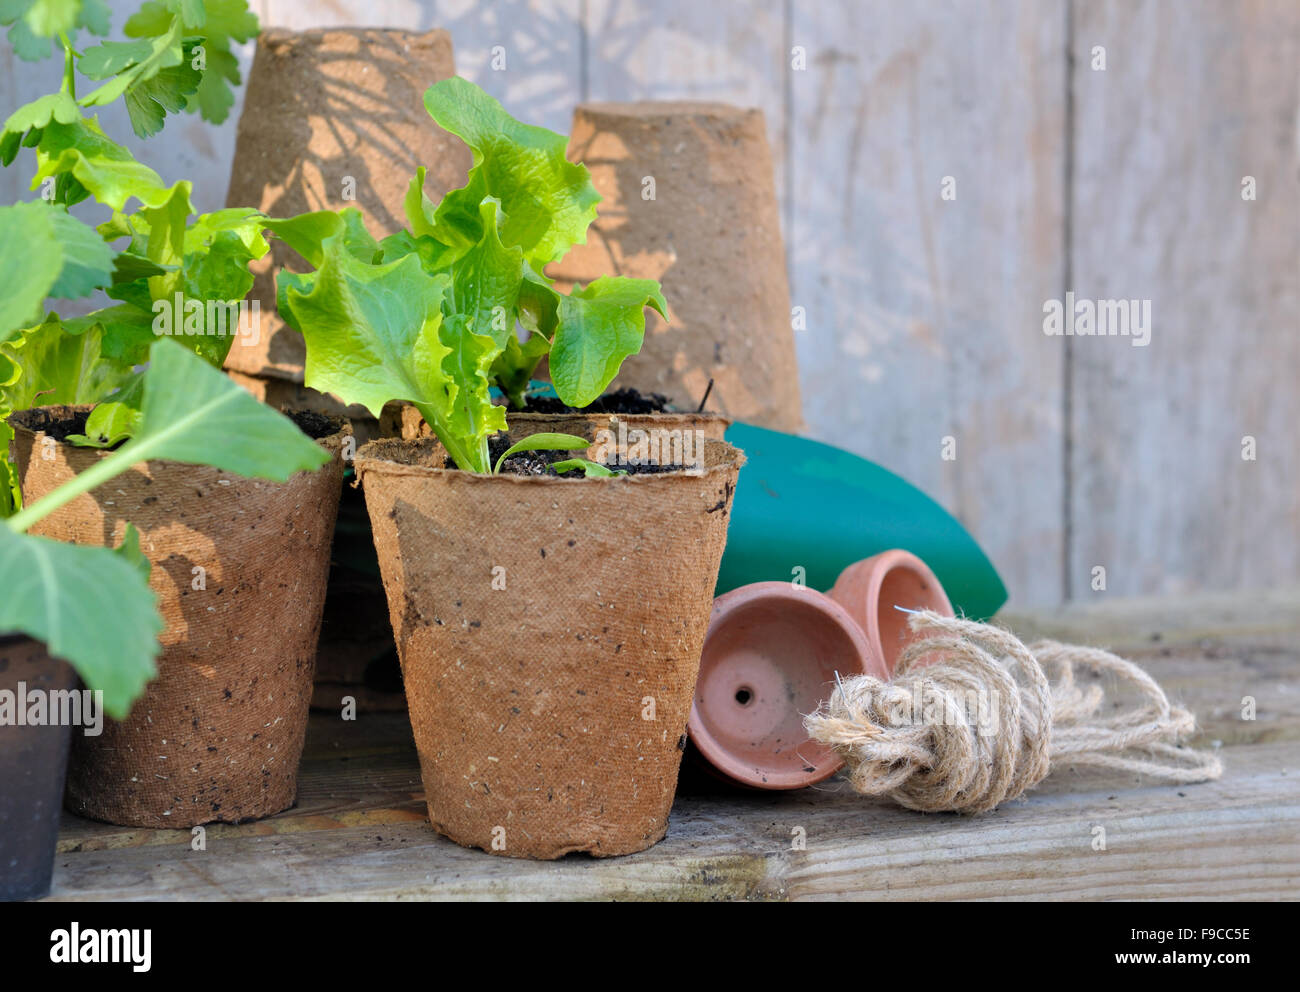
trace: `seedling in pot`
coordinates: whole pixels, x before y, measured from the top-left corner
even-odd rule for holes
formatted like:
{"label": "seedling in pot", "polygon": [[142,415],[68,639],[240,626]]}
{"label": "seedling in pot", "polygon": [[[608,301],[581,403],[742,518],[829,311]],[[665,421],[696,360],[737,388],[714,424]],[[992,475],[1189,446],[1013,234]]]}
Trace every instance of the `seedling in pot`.
{"label": "seedling in pot", "polygon": [[613,470],[602,464],[583,458],[576,458],[557,462],[552,466],[556,473],[561,475],[573,471],[582,471],[586,477],[595,477],[602,478],[626,476],[628,472],[623,469]]}
{"label": "seedling in pot", "polygon": [[[227,116],[239,71],[229,43],[255,36],[258,27],[244,0],[149,0],[125,26],[130,40],[74,50],[74,26],[106,33],[108,9],[100,2],[26,0],[0,11],[21,58],[34,59],[55,47],[65,55],[62,88],[10,114],[0,135],[0,164],[7,166],[31,148],[42,202],[0,208],[0,265],[17,277],[0,297],[0,519],[0,579],[22,592],[0,603],[0,633],[23,631],[72,664],[122,723],[109,724],[100,747],[74,747],[66,790],[71,809],[112,822],[173,826],[192,817],[262,815],[291,803],[303,721],[294,704],[311,671],[285,676],[292,689],[262,692],[248,707],[268,706],[267,732],[240,754],[233,734],[225,769],[249,769],[247,800],[181,810],[158,796],[152,771],[122,768],[123,755],[163,753],[140,745],[139,727],[165,728],[166,754],[183,753],[193,714],[206,705],[202,689],[175,675],[207,656],[238,665],[228,648],[265,614],[234,606],[231,597],[197,615],[178,605],[183,590],[155,575],[162,616],[181,618],[157,664],[164,671],[145,706],[127,712],[154,672],[161,620],[145,578],[131,579],[111,551],[95,547],[107,532],[140,534],[154,561],[183,558],[184,540],[170,534],[168,501],[138,493],[156,482],[155,493],[214,483],[239,513],[208,516],[214,560],[237,561],[245,577],[257,568],[248,527],[242,521],[260,499],[288,504],[293,526],[280,529],[315,553],[294,557],[306,587],[322,586],[341,468],[336,457],[342,435],[299,420],[300,429],[219,373],[236,335],[256,335],[259,301],[246,299],[254,281],[247,264],[267,254],[267,218],[252,208],[230,208],[195,217],[189,182],[167,183],[103,132],[90,110],[123,98],[136,134],[155,134],[168,113],[188,108],[215,122]],[[281,658],[303,657],[319,629],[319,597],[304,593],[284,641],[255,655],[266,668],[251,680],[282,670]],[[99,403],[68,435],[43,409],[22,415],[17,447],[25,461],[24,486],[34,504],[22,509],[17,473],[8,458],[11,410]],[[83,317],[67,319],[43,310],[46,297],[81,298],[99,289],[115,303]],[[194,797],[208,788],[226,789],[239,773],[218,771],[193,790],[175,767],[167,787]],[[45,421],[68,445],[46,462],[30,449]],[[89,226],[68,213],[76,205],[106,207],[104,223]],[[329,462],[327,470],[271,488],[243,477],[281,480]],[[113,497],[64,506],[114,478]],[[276,752],[277,765],[269,780],[251,752]],[[80,545],[55,543],[25,531],[39,520],[38,531],[64,536]],[[78,73],[97,83],[78,96]],[[148,470],[119,475],[144,460]],[[73,452],[71,445],[115,450]],[[222,722],[215,710],[204,727]]]}
{"label": "seedling in pot", "polygon": [[585,450],[589,445],[585,439],[572,435],[549,432],[542,432],[531,435],[512,445],[499,456],[493,468],[493,474],[500,474],[503,463],[514,454],[530,451],[563,450],[567,451],[578,450]]}
{"label": "seedling in pot", "polygon": [[70,662],[90,688],[103,690],[105,711],[122,719],[153,674],[161,624],[147,580],[148,570],[132,527],[119,551],[67,544],[23,533],[35,523],[85,493],[91,492],[142,462],[161,459],[209,465],[229,472],[281,481],[298,471],[317,469],[330,457],[286,418],[256,401],[252,396],[178,344],[164,339],[155,343],[143,381],[143,400],[139,425],[131,440],[67,483],[0,523],[0,586],[7,590],[0,602],[0,633],[21,632],[46,643],[52,655]]}
{"label": "seedling in pot", "polygon": [[488,437],[506,428],[504,408],[493,404],[490,389],[495,385],[518,407],[541,358],[548,357],[555,392],[568,406],[584,407],[606,390],[624,359],[641,349],[647,305],[666,316],[667,307],[656,281],[607,276],[563,295],[542,272],[585,238],[599,199],[585,167],[566,161],[564,136],[513,120],[495,99],[464,79],[451,78],[428,89],[424,103],[437,124],[465,140],[475,159],[465,187],[451,191],[435,206],[422,193],[424,169],[417,170],[404,203],[409,228],[377,242],[368,234],[357,211],[322,212],[268,225],[316,269],[301,276],[283,269],[277,277],[278,311],[306,340],[305,384],[378,413],[389,400],[412,402],[459,468],[490,474]]}

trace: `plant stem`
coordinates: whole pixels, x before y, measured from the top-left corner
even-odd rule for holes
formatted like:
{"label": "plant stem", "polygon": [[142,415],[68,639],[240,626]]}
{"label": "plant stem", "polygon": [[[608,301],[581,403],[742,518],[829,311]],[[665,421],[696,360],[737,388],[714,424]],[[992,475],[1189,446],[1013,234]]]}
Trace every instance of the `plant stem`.
{"label": "plant stem", "polygon": [[41,519],[85,493],[89,492],[129,469],[133,464],[147,459],[147,452],[143,455],[137,455],[138,445],[129,442],[120,449],[73,478],[34,503],[28,505],[7,520],[9,527],[16,532],[22,532]]}
{"label": "plant stem", "polygon": [[66,32],[60,32],[60,39],[64,47],[65,61],[63,88],[74,100],[76,99],[75,90],[74,51]]}
{"label": "plant stem", "polygon": [[453,434],[428,405],[415,403],[416,408],[452,458],[459,469],[485,474],[490,472],[489,458],[486,438],[482,438],[477,454],[469,447],[460,443]]}

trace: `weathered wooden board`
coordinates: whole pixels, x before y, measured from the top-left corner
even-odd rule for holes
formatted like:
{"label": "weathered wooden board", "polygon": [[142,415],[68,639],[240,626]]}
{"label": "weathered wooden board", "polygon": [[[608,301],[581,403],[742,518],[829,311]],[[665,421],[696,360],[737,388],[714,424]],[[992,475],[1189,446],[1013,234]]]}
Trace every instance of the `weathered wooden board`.
{"label": "weathered wooden board", "polygon": [[[296,809],[259,823],[208,827],[206,851],[192,851],[190,832],[118,828],[65,816],[54,881],[53,899],[718,899],[1293,898],[1300,894],[1300,695],[1293,686],[1300,667],[1300,590],[1290,590],[1263,604],[1251,598],[1136,602],[1007,618],[1017,628],[1104,641],[1139,640],[1147,645],[1135,655],[1172,695],[1199,715],[1197,746],[1219,746],[1227,769],[1221,782],[1176,787],[1108,774],[1059,768],[1028,798],[981,817],[918,814],[856,797],[839,780],[796,793],[726,793],[699,772],[685,776],[665,841],[640,855],[600,861],[576,855],[555,863],[516,861],[461,848],[435,834],[426,823],[416,753],[403,714],[364,715],[355,723],[317,714],[312,720]],[[1244,696],[1257,700],[1256,720],[1242,719]],[[1095,827],[1104,827],[1106,850],[1094,850]],[[806,835],[806,849],[794,850],[796,827]]]}
{"label": "weathered wooden board", "polygon": [[[689,0],[662,0],[638,4],[617,0],[587,0],[584,24],[588,53],[586,99],[596,101],[683,100],[715,101],[762,109],[766,119],[778,194],[784,198],[785,187],[787,62],[785,39],[788,24],[786,6],[781,0],[749,0],[743,3],[707,4]],[[784,227],[789,230],[789,217],[783,213]]]}
{"label": "weathered wooden board", "polygon": [[[808,329],[797,336],[806,416],[815,435],[873,458],[934,495],[975,533],[1001,571],[1016,603],[1055,602],[1061,594],[1062,504],[1061,347],[1041,334],[1041,303],[1060,291],[1065,162],[1064,18],[1060,3],[953,4],[833,3],[795,4],[790,45],[806,51],[807,69],[792,69],[791,245],[792,303],[806,308]],[[954,181],[956,199],[943,199],[945,176]],[[955,457],[945,460],[945,437],[955,442]]]}
{"label": "weathered wooden board", "polygon": [[583,63],[579,0],[355,0],[333,0],[327,3],[304,3],[299,0],[257,0],[259,16],[264,24],[300,29],[344,25],[422,30],[441,27],[452,34],[458,72],[503,101],[517,117],[557,130],[567,131],[574,105],[579,101]]}
{"label": "weathered wooden board", "polygon": [[[1067,595],[1090,597],[1092,568],[1103,566],[1110,594],[1173,593],[1202,588],[1262,588],[1300,574],[1300,390],[1294,385],[1300,369],[1300,72],[1300,7],[1288,0],[1227,4],[1208,0],[1138,4],[1116,1],[1074,5],[1074,183],[1071,232],[1071,287],[1082,298],[1151,300],[1151,344],[1134,348],[1129,337],[1066,339],[1072,355],[1072,497]],[[1243,438],[1256,439],[1256,461],[1243,460]],[[1254,177],[1256,200],[1243,200],[1244,178]],[[1094,69],[1094,47],[1105,49],[1105,70]]]}

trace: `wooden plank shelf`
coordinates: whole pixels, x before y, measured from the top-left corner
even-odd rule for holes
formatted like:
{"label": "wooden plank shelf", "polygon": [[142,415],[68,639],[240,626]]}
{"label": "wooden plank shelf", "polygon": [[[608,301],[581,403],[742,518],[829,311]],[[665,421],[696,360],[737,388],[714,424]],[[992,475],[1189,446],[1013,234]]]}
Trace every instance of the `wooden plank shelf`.
{"label": "wooden plank shelf", "polygon": [[[405,714],[360,714],[354,723],[326,713],[313,713],[295,808],[262,822],[207,827],[205,851],[192,851],[190,831],[120,828],[64,814],[52,894],[55,900],[506,899],[778,900],[783,899],[1203,899],[1295,898],[1300,886],[1300,588],[1259,595],[1123,601],[1004,618],[1017,631],[1122,647],[1199,717],[1198,746],[1219,746],[1226,768],[1222,781],[1175,787],[1125,776],[1060,768],[1026,798],[979,817],[916,813],[855,796],[840,779],[794,793],[743,793],[727,790],[687,765],[666,840],[637,856],[600,860],[578,855],[555,862],[527,862],[464,849],[434,833],[426,821],[417,758]],[[1256,700],[1256,720],[1242,719],[1243,698]],[[1093,849],[1098,825],[1104,827],[1106,850]],[[806,846],[794,849],[801,827]]]}

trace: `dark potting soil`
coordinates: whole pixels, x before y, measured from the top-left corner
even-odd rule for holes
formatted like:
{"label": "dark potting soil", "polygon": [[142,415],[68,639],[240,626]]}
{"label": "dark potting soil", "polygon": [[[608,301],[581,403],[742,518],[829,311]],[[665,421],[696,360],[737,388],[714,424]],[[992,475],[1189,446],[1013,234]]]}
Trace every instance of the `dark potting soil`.
{"label": "dark potting soil", "polygon": [[[85,435],[90,410],[69,410],[65,407],[57,407],[39,408],[24,412],[21,418],[22,424],[34,432],[41,432],[62,443],[71,435]],[[342,422],[322,414],[309,411],[286,412],[286,414],[305,435],[314,440],[330,436],[342,428]]]}
{"label": "dark potting soil", "polygon": [[84,434],[90,410],[70,411],[65,407],[52,407],[50,408],[38,408],[24,412],[19,419],[23,426],[36,433],[43,433],[61,442],[71,435]]}
{"label": "dark potting soil", "polygon": [[306,436],[314,440],[319,440],[333,434],[342,429],[342,421],[320,413],[309,411],[283,411]]}
{"label": "dark potting soil", "polygon": [[[582,456],[578,452],[543,450],[522,452],[511,456],[502,463],[501,473],[539,476],[548,475],[569,479],[582,479],[586,475],[580,468],[561,473],[555,471],[552,467],[555,463]],[[630,475],[655,474],[682,470],[681,465],[661,465],[657,463],[618,465]],[[510,447],[511,441],[505,431],[488,438],[490,464],[495,466],[497,460]],[[448,455],[443,466],[449,469],[458,469],[452,457]]]}
{"label": "dark potting soil", "polygon": [[622,388],[603,395],[584,408],[569,407],[554,397],[531,397],[522,412],[552,414],[583,412],[613,414],[642,414],[666,412],[671,402],[666,396],[656,393],[643,393],[633,388]]}

